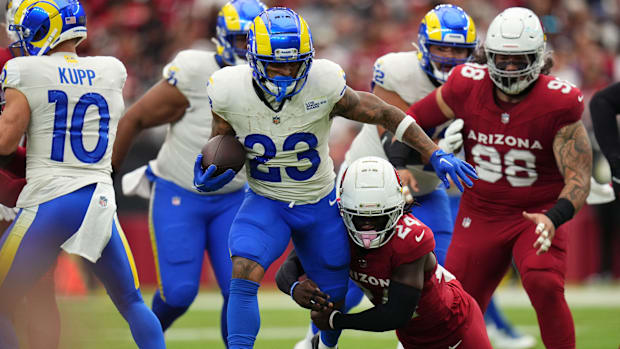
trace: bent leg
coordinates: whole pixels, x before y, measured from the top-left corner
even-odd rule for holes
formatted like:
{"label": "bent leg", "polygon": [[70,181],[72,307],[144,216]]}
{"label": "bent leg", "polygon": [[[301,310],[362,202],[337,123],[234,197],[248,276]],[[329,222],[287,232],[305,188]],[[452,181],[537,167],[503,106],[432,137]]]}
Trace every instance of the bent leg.
{"label": "bent leg", "polygon": [[95,264],[91,264],[96,275],[102,282],[115,306],[128,323],[134,340],[139,348],[165,348],[164,338],[161,326],[155,315],[145,304],[139,291],[139,284],[135,264],[127,241],[115,217],[111,237],[100,258]]}
{"label": "bent leg", "polygon": [[523,231],[520,235],[514,247],[514,255],[516,264],[521,276],[522,283],[536,312],[541,332],[542,340],[546,348],[555,349],[570,349],[575,348],[575,331],[572,316],[564,295],[564,286],[566,267],[566,232],[561,227],[557,230],[549,251],[540,255],[536,255],[536,249],[532,247],[537,237],[534,231],[535,226],[528,221],[524,222]]}

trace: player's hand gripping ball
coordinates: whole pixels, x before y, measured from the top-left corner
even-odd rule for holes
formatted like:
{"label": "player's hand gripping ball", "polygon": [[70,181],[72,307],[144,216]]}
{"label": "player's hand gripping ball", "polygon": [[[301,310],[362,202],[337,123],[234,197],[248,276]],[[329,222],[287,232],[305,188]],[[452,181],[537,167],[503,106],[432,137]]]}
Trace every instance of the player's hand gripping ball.
{"label": "player's hand gripping ball", "polygon": [[203,148],[201,153],[196,158],[194,170],[194,185],[197,190],[203,192],[208,192],[215,191],[221,188],[232,180],[237,172],[242,168],[245,162],[245,150],[243,146],[234,136],[228,135],[217,135],[209,140],[209,141]]}

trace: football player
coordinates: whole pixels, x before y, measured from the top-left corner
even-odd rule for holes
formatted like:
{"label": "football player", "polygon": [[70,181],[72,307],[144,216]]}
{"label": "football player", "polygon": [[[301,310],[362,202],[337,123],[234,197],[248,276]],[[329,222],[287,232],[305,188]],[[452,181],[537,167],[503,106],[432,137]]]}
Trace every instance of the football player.
{"label": "football player", "polygon": [[616,198],[620,198],[620,140],[617,121],[617,115],[620,114],[620,103],[617,97],[620,93],[620,83],[615,83],[594,94],[589,106],[592,118],[592,122],[596,138],[602,151],[610,166],[612,178],[612,183]]}
{"label": "football player", "polygon": [[424,348],[491,348],[481,311],[473,298],[465,292],[453,275],[438,263],[434,252],[435,244],[432,230],[409,212],[404,211],[405,202],[402,195],[402,187],[394,167],[386,160],[376,157],[363,157],[353,162],[345,172],[338,188],[338,205],[348,232],[351,255],[350,276],[367,294],[374,307],[356,314],[343,314],[334,309],[326,294],[306,282],[295,287],[305,289],[294,294],[298,297],[305,294],[309,296],[296,301],[312,308],[312,321],[322,330],[351,329],[377,332],[394,330],[405,349]]}
{"label": "football player", "polygon": [[160,125],[168,124],[167,136],[156,159],[149,164],[123,177],[123,189],[125,193],[138,194],[150,199],[149,212],[149,226],[159,286],[153,298],[152,309],[159,319],[164,331],[190,307],[198,292],[205,249],[208,254],[224,300],[221,315],[221,329],[224,342],[227,336],[226,315],[232,266],[228,250],[228,235],[232,221],[244,197],[245,173],[241,172],[229,183],[217,191],[206,193],[197,192],[193,187],[193,159],[210,136],[211,128],[210,108],[206,93],[206,86],[209,75],[223,67],[246,63],[247,32],[253,19],[267,7],[259,0],[232,0],[224,5],[218,15],[216,25],[217,52],[194,50],[181,51],[164,69],[162,79],[134,104],[127,111],[119,123],[112,159],[112,168],[118,171],[133,141],[142,130]]}
{"label": "football player", "polygon": [[[344,73],[338,65],[328,60],[313,60],[314,51],[309,26],[303,18],[289,8],[272,8],[261,13],[254,21],[248,34],[248,65],[223,68],[211,76],[207,89],[213,117],[212,137],[221,134],[235,134],[247,150],[246,171],[250,188],[231,227],[229,243],[233,266],[228,312],[228,348],[252,348],[260,323],[257,296],[258,288],[266,270],[284,251],[291,237],[307,275],[341,307],[347,286],[349,256],[345,230],[335,205],[333,162],[329,159],[327,139],[332,118],[337,114],[353,120],[382,125],[420,152],[424,161],[431,163],[439,176],[447,183],[446,174],[450,173],[458,187],[462,188],[461,180],[471,187],[475,173],[468,164],[443,151],[402,111],[385,103],[372,94],[355,91],[347,87]],[[235,174],[231,169],[215,177],[215,164],[205,170],[201,169],[202,155],[196,157],[194,181],[200,191],[215,191]],[[321,347],[335,347],[340,331],[321,332]]]}
{"label": "football player", "polygon": [[592,156],[589,140],[581,119],[583,108],[583,95],[573,84],[546,74],[552,62],[545,54],[545,35],[539,19],[531,10],[524,8],[509,8],[498,15],[490,24],[480,59],[485,65],[468,63],[455,68],[446,83],[408,109],[422,127],[432,127],[456,116],[464,120],[464,146],[466,159],[475,164],[481,179],[474,188],[465,191],[461,201],[452,240],[446,259],[446,268],[452,271],[484,311],[492,294],[514,258],[523,285],[537,314],[543,342],[546,348],[575,348],[574,323],[564,296],[564,279],[566,268],[567,233],[561,225],[570,219],[583,206],[590,188]]}
{"label": "football player", "polygon": [[[374,93],[385,101],[406,111],[410,105],[427,95],[446,81],[450,73],[455,66],[471,60],[478,41],[474,21],[464,10],[457,6],[448,4],[440,4],[425,15],[419,26],[417,51],[389,53],[375,61],[372,86]],[[454,222],[449,197],[444,187],[438,186],[440,180],[419,161],[419,154],[401,143],[391,141],[392,135],[383,128],[365,124],[353,143],[346,156],[346,162],[350,163],[363,156],[377,156],[388,159],[397,168],[405,189],[405,194],[409,201],[414,198],[419,205],[413,206],[412,213],[433,230],[436,243],[435,251],[439,264],[444,265],[446,254],[451,240]],[[494,342],[509,342],[512,348],[528,348],[535,344],[534,338],[517,332],[505,318],[492,301],[484,317],[495,330]],[[445,127],[438,127],[430,129],[436,136],[444,133],[437,144],[446,152],[455,152],[460,150],[463,141],[461,132],[463,121],[458,119]],[[416,61],[420,64],[411,64]]]}
{"label": "football player", "polygon": [[22,134],[27,133],[26,172],[27,183],[20,194],[17,202],[20,212],[0,240],[0,348],[18,348],[17,338],[10,319],[19,301],[54,263],[61,249],[86,258],[96,275],[100,278],[116,307],[129,324],[134,340],[140,348],[165,348],[163,333],[156,317],[143,302],[131,252],[116,217],[116,206],[110,173],[111,152],[117,124],[124,106],[122,91],[127,72],[121,62],[111,57],[78,57],[75,48],[87,35],[85,11],[77,0],[33,0],[20,3],[12,29],[19,39],[13,46],[23,52],[26,57],[16,57],[5,64],[1,77],[6,103],[0,122],[0,156],[15,153]]}

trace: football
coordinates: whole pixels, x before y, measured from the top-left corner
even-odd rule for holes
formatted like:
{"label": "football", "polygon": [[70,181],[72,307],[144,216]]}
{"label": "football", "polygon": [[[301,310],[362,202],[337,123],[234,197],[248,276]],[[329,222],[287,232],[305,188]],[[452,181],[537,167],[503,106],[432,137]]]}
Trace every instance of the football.
{"label": "football", "polygon": [[235,136],[229,135],[218,135],[211,138],[202,149],[202,166],[204,170],[212,164],[216,165],[217,169],[214,175],[218,175],[224,172],[228,169],[232,169],[235,173],[239,172],[245,163],[246,153],[244,146],[237,140]]}

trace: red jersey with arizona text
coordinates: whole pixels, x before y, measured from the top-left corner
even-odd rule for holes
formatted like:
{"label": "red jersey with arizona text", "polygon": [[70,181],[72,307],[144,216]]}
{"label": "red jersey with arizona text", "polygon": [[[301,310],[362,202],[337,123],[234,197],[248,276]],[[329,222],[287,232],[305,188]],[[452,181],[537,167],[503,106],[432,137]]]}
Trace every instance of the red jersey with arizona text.
{"label": "red jersey with arizona text", "polygon": [[473,188],[466,190],[465,195],[472,207],[483,207],[486,213],[508,213],[555,202],[564,186],[563,178],[557,166],[553,151],[553,141],[559,129],[580,120],[584,108],[582,92],[569,82],[541,74],[521,102],[514,104],[498,102],[494,96],[495,85],[489,76],[487,65],[467,64],[456,66],[442,89],[442,97],[458,118],[464,119],[463,137],[466,160],[475,167],[480,180],[475,182]]}
{"label": "red jersey with arizona text", "polygon": [[[350,240],[351,254],[350,277],[364,292],[374,305],[387,303],[389,285],[392,272],[401,265],[411,263],[433,251],[435,244],[433,233],[429,228],[410,214],[406,214],[401,217],[396,226],[394,236],[384,246],[374,249],[364,249]],[[407,338],[406,342],[422,346],[429,343],[438,344],[450,337],[452,331],[458,328],[467,320],[466,316],[469,312],[470,300],[455,277],[438,264],[433,271],[425,273],[422,293],[413,317],[406,326],[397,330],[399,338]]]}

